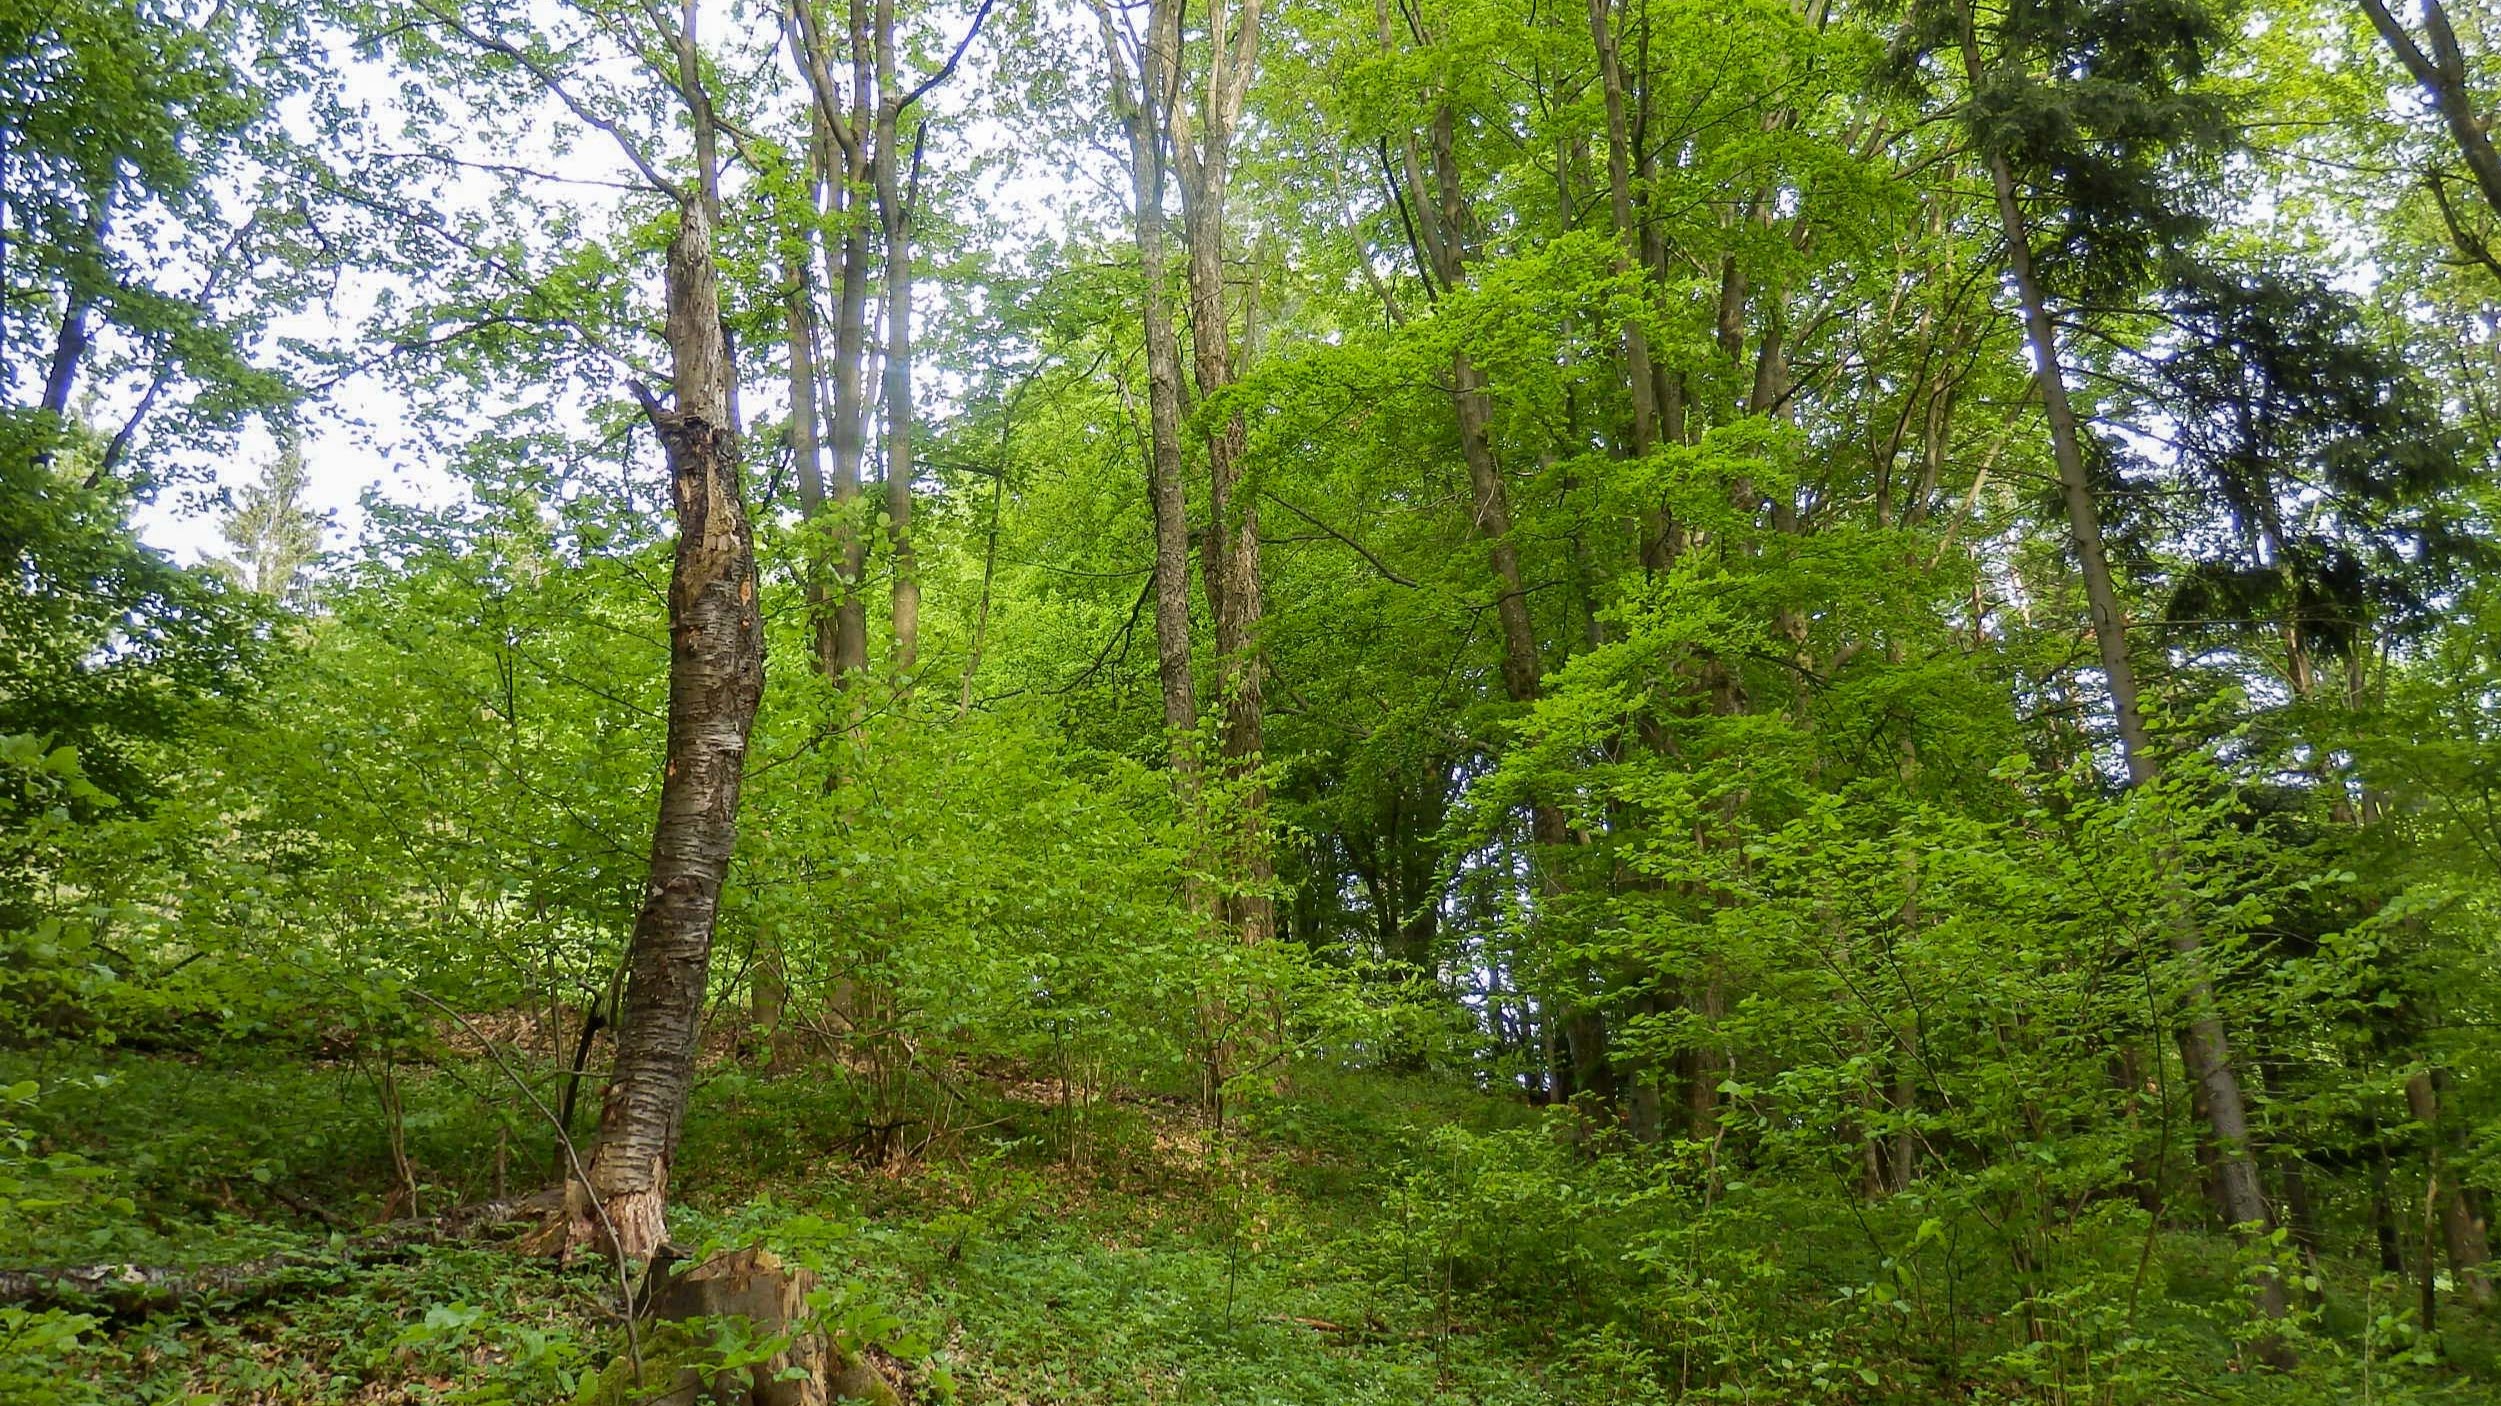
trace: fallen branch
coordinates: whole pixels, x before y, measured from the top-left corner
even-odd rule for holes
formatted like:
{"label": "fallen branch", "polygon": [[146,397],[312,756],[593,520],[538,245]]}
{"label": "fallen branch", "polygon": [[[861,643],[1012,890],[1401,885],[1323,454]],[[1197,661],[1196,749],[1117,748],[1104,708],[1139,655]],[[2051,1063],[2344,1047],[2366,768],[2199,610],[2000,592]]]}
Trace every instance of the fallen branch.
{"label": "fallen branch", "polygon": [[233,1264],[188,1268],[115,1264],[0,1271],[0,1304],[96,1310],[127,1319],[207,1303],[235,1306],[261,1303],[331,1285],[337,1273],[361,1264],[392,1260],[419,1246],[471,1239],[496,1226],[537,1221],[552,1203],[548,1192],[526,1197],[478,1203],[431,1216],[392,1221],[333,1246],[280,1252]]}

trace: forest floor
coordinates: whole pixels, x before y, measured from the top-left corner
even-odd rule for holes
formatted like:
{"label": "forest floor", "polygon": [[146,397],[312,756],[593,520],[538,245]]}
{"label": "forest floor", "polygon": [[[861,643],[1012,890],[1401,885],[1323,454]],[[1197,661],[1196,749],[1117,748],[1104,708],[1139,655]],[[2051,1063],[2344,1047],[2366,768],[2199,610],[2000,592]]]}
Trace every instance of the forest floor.
{"label": "forest floor", "polygon": [[[826,1274],[831,1318],[882,1351],[916,1401],[1334,1406],[1343,1403],[1668,1401],[1655,1379],[1625,1371],[1612,1338],[1564,1329],[1578,1288],[1565,1271],[1543,1281],[1543,1304],[1490,1293],[1440,1272],[1402,1178],[1433,1128],[1532,1128],[1537,1111],[1445,1082],[1304,1071],[1289,1092],[1222,1130],[1184,1099],[1097,1100],[1073,1118],[1052,1081],[960,1070],[948,1080],[946,1136],[875,1160],[863,1157],[867,1116],[843,1070],[768,1079],[723,1062],[701,1084],[676,1179],[675,1238],[692,1252],[762,1242]],[[100,1325],[60,1356],[50,1390],[7,1375],[10,1323],[0,1320],[0,1381],[23,1393],[12,1406],[166,1403],[564,1402],[620,1348],[616,1282],[600,1263],[560,1267],[489,1240],[355,1256],[359,1228],[406,1214],[410,1178],[427,1212],[547,1181],[548,1136],[503,1115],[496,1067],[484,1061],[392,1070],[316,1061],[241,1065],[131,1054],[70,1068],[0,1057],[0,1083],[38,1076],[47,1085],[45,1145],[75,1148],[109,1171],[101,1186],[129,1202],[35,1246],[5,1243],[6,1262],[221,1265],[284,1252],[300,1257],[283,1295]],[[1765,1401],[2049,1400],[1866,1374],[1769,1371],[1760,1385],[1723,1379],[1717,1398]],[[2474,1371],[2379,1400],[2501,1400],[2487,1374]],[[2333,1401],[2334,1394],[2269,1395],[2233,1381],[2206,1399]],[[380,1108],[400,1108],[396,1153]]]}
{"label": "forest floor", "polygon": [[[1071,1120],[1048,1082],[970,1078],[953,1120],[968,1130],[869,1165],[862,1159],[862,1111],[841,1078],[768,1079],[723,1067],[700,1087],[676,1179],[673,1236],[692,1250],[760,1241],[828,1271],[837,1317],[885,1348],[916,1398],[1008,1403],[1554,1401],[1552,1366],[1408,1276],[1404,1295],[1387,1285],[1381,1171],[1394,1154],[1368,1130],[1427,1122],[1519,1123],[1531,1111],[1449,1086],[1357,1080],[1271,1106],[1256,1125],[1224,1133],[1182,1099],[1099,1101]],[[56,1398],[64,1403],[559,1402],[619,1349],[616,1282],[600,1263],[561,1267],[490,1242],[420,1246],[351,1263],[356,1230],[409,1212],[372,1067],[321,1064],[222,1066],[195,1059],[128,1055],[69,1068],[8,1056],[0,1080],[42,1078],[52,1145],[73,1147],[100,1165],[133,1209],[38,1248],[9,1245],[8,1262],[212,1266],[293,1252],[305,1263],[276,1298],[105,1324],[70,1358]],[[496,1069],[484,1063],[391,1071],[405,1157],[427,1211],[493,1196],[497,1170],[516,1192],[546,1179],[547,1134],[494,1115]]]}

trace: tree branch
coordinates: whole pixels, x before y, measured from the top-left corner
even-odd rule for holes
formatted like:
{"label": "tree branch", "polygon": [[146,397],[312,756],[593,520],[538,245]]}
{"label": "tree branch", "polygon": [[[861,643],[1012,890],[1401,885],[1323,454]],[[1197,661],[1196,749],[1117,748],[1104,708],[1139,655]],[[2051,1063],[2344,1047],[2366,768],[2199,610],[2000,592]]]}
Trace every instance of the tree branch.
{"label": "tree branch", "polygon": [[1278,496],[1274,492],[1262,489],[1262,496],[1306,521],[1329,537],[1351,548],[1388,580],[1403,587],[1418,588],[1419,583],[1397,572],[1362,543],[1332,527],[1315,516]]}
{"label": "tree branch", "polygon": [[981,30],[993,7],[994,0],[982,0],[971,23],[940,69],[929,78],[908,92],[896,106],[898,115],[934,88],[951,78],[964,54]]}
{"label": "tree branch", "polygon": [[456,15],[427,7],[434,19],[480,48],[507,58],[535,77],[548,92],[559,100],[578,120],[607,135],[652,188],[682,205],[689,199],[685,190],[677,183],[662,175],[619,124],[597,115],[571,93],[554,71],[525,50],[504,40],[470,28]]}

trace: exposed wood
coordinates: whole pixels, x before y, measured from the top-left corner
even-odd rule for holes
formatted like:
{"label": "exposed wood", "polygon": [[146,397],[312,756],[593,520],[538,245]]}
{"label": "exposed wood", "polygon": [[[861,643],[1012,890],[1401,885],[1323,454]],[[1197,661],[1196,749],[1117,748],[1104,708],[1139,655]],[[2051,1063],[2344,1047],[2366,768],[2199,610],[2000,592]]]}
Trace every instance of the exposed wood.
{"label": "exposed wood", "polygon": [[668,334],[675,370],[675,406],[645,405],[666,450],[678,536],[668,597],[671,643],[667,744],[646,889],[631,941],[614,1068],[588,1169],[589,1186],[572,1183],[565,1240],[572,1245],[599,1244],[607,1232],[587,1200],[596,1197],[614,1228],[616,1254],[645,1259],[667,1239],[665,1212],[669,1170],[692,1082],[718,905],[735,841],[747,743],[763,687],[763,638],[752,535],[740,480],[736,432],[727,419],[730,374],[707,223],[699,204],[682,204],[667,263]]}
{"label": "exposed wood", "polygon": [[[786,1266],[767,1249],[749,1248],[722,1252],[689,1269],[670,1267],[652,1291],[650,1349],[642,1360],[613,1362],[582,1395],[593,1406],[826,1406],[846,1402],[861,1406],[903,1406],[904,1397],[884,1373],[822,1323],[807,1301],[820,1282],[811,1270]],[[716,1330],[705,1325],[720,1320],[740,1321],[753,1339],[787,1341],[762,1361],[724,1371],[702,1365]]]}

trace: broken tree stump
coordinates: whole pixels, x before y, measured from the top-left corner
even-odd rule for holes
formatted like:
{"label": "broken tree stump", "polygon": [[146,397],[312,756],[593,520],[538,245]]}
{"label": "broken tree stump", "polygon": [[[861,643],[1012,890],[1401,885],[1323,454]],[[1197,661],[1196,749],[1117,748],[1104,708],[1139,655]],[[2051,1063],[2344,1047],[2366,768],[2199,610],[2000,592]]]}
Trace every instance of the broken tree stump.
{"label": "broken tree stump", "polygon": [[[717,1254],[697,1266],[672,1273],[651,1294],[649,1309],[654,1329],[643,1337],[641,1382],[628,1358],[612,1362],[587,1400],[594,1406],[831,1406],[847,1402],[879,1406],[906,1406],[900,1392],[871,1364],[810,1322],[806,1298],[818,1282],[812,1271],[786,1266],[768,1250],[754,1247]],[[723,1365],[713,1333],[689,1325],[709,1318],[745,1320],[749,1343],[780,1345],[760,1361]]]}

